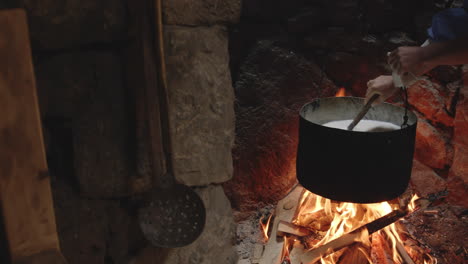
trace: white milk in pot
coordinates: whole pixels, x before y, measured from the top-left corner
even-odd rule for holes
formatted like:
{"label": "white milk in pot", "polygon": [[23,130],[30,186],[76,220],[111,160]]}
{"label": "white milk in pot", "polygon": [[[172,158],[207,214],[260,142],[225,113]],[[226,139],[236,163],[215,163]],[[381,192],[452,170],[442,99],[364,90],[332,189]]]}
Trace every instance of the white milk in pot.
{"label": "white milk in pot", "polygon": [[[353,131],[368,132],[380,132],[391,131],[400,129],[400,127],[392,123],[382,121],[372,120],[362,120],[354,127]],[[345,130],[346,130],[349,125],[354,120],[340,120],[336,121],[333,121],[323,124],[323,126]]]}

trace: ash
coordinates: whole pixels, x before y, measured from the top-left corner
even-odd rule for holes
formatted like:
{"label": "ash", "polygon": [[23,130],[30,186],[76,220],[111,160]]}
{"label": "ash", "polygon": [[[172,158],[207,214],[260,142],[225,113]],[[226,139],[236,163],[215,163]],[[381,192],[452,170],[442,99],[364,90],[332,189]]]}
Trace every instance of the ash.
{"label": "ash", "polygon": [[259,223],[261,218],[265,219],[269,217],[274,211],[277,205],[268,205],[264,207],[251,214],[248,218],[237,223],[236,238],[236,248],[239,258],[238,264],[252,264],[252,260],[255,256],[254,252],[258,246],[265,243],[263,234]]}

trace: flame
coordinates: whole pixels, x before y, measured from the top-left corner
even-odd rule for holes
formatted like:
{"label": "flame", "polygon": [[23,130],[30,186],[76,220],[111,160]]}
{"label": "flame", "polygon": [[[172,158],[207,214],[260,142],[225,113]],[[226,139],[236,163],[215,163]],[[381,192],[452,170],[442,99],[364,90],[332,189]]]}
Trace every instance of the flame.
{"label": "flame", "polygon": [[346,96],[346,89],[344,87],[340,87],[338,91],[335,95],[335,97],[342,97]]}
{"label": "flame", "polygon": [[411,199],[408,205],[408,208],[410,212],[412,212],[416,210],[417,206],[416,201],[420,198],[416,193]]}
{"label": "flame", "polygon": [[282,251],[280,259],[280,264],[286,263],[290,263],[290,248],[293,243],[295,239],[288,238],[287,236],[283,236],[283,240],[284,240]]}
{"label": "flame", "polygon": [[266,223],[264,224],[263,222],[264,216],[261,217],[259,221],[264,239],[265,242],[267,242],[269,238],[268,233],[269,227],[273,214],[269,214],[271,215],[269,216]]}
{"label": "flame", "polygon": [[[343,202],[336,202],[305,191],[300,199],[299,208],[293,223],[297,225],[321,231],[322,236],[320,240],[311,245],[309,249],[314,249],[358,228],[395,210],[400,208],[400,205],[387,202],[368,204],[359,204]],[[395,264],[404,263],[397,248],[397,244],[404,244],[399,234],[399,229],[396,224],[392,224],[381,230],[381,231],[388,240],[387,242],[391,251],[391,257]],[[339,252],[322,257],[318,263],[325,264],[333,264],[338,263],[340,255]],[[415,210],[415,202],[419,197],[413,196],[408,208],[411,210]],[[369,235],[362,239],[362,247],[370,247]],[[426,264],[435,264],[436,262],[431,257]]]}

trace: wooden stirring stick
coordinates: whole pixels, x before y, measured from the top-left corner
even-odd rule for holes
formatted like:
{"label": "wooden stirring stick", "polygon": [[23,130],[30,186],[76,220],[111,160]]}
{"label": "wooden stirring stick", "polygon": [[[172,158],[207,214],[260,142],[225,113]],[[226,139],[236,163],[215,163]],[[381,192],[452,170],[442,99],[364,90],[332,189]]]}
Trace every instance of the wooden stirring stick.
{"label": "wooden stirring stick", "polygon": [[381,95],[378,94],[374,94],[369,100],[362,108],[360,111],[353,120],[352,122],[347,128],[348,131],[352,131],[356,125],[360,122],[363,117],[364,117],[371,107],[373,102]]}

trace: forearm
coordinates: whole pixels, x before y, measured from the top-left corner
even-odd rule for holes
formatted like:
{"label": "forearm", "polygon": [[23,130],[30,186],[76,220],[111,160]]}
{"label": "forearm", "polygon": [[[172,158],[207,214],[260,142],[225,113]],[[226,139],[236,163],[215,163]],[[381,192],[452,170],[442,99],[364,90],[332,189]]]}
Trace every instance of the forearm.
{"label": "forearm", "polygon": [[468,63],[468,37],[464,37],[459,39],[450,41],[442,42],[435,42],[423,48],[423,50],[425,65],[426,66],[422,68],[431,68],[435,67],[439,65],[457,65],[464,64]]}

